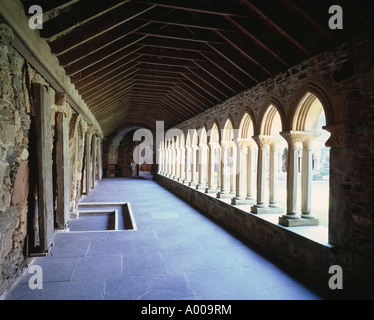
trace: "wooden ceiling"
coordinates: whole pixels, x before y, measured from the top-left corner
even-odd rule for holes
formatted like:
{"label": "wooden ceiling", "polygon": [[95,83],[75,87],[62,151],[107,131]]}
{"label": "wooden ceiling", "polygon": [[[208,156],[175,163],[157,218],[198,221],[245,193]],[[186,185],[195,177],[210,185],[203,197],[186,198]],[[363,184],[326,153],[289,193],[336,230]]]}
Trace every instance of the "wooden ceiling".
{"label": "wooden ceiling", "polygon": [[[165,120],[165,127],[169,128],[212,107],[252,86],[297,64],[310,57],[339,45],[344,40],[372,26],[368,5],[371,1],[355,0],[334,1],[324,0],[150,0],[100,0],[23,0],[26,14],[30,5],[41,5],[44,13],[44,24],[40,34],[49,44],[51,49],[98,121],[106,137],[127,126],[139,126],[154,127],[157,120]],[[340,4],[344,11],[344,30],[330,30],[328,26],[328,8],[334,4]]]}

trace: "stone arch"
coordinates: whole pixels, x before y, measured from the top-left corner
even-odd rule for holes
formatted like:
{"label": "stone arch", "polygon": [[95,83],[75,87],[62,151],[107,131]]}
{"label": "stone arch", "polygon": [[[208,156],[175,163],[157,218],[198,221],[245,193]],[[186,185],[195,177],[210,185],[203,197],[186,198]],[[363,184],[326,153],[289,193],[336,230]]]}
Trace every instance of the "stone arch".
{"label": "stone arch", "polygon": [[239,126],[239,138],[244,139],[248,139],[246,140],[252,139],[253,134],[254,136],[255,125],[253,121],[253,117],[250,112],[247,111],[242,115],[241,120]]}
{"label": "stone arch", "polygon": [[300,102],[307,98],[307,95],[310,95],[308,102],[313,96],[319,99],[326,117],[326,125],[331,125],[336,123],[336,119],[340,117],[334,113],[344,113],[344,103],[340,98],[339,104],[341,104],[340,109],[334,112],[333,99],[324,87],[319,83],[313,80],[308,80],[296,91],[292,100],[290,104],[287,120],[287,129],[291,129],[293,127],[293,123],[295,115],[300,107]]}
{"label": "stone arch", "polygon": [[221,138],[222,140],[220,141],[232,141],[234,137],[234,124],[232,120],[232,117],[229,116],[226,120],[222,130]]}
{"label": "stone arch", "polygon": [[272,135],[268,133],[272,128],[275,119],[279,123],[278,126],[279,132],[284,131],[286,128],[287,121],[283,106],[280,98],[272,94],[265,102],[262,107],[259,116],[257,124],[255,127],[255,135]]}

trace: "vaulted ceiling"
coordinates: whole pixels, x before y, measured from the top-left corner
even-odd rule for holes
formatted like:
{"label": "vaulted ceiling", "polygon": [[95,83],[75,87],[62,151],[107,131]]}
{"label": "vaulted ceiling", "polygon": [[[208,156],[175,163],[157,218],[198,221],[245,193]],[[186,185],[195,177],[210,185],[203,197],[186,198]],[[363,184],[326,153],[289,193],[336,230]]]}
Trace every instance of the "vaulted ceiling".
{"label": "vaulted ceiling", "polygon": [[[373,18],[368,6],[371,1],[355,0],[332,1],[328,0],[231,0],[224,1],[210,0],[100,0],[23,0],[26,14],[30,5],[41,5],[44,13],[44,23],[39,35],[46,40],[78,91],[98,121],[105,135],[110,135],[127,126],[141,126],[154,127],[157,120],[165,120],[165,127],[169,128],[212,107],[217,104],[270,77],[284,71],[310,57],[339,45],[344,40],[372,26]],[[328,12],[329,6],[340,3],[344,11],[344,30],[329,30],[328,21],[331,16]]]}

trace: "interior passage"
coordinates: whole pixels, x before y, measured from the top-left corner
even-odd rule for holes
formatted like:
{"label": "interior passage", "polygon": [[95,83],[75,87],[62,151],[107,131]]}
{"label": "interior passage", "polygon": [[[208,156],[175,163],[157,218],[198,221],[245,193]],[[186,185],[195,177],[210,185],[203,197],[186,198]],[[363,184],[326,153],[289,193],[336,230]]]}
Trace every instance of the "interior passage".
{"label": "interior passage", "polygon": [[28,287],[31,274],[26,273],[7,298],[12,300],[23,299],[108,299],[145,300],[202,299],[211,300],[230,299],[235,300],[256,299],[267,300],[276,299],[309,300],[322,299],[319,295],[302,283],[274,261],[268,260],[264,254],[249,245],[156,183],[143,175],[139,177],[104,179],[98,182],[96,188],[81,202],[130,202],[137,230],[116,231],[70,232],[61,232],[56,234],[54,247],[49,256],[36,258],[32,265],[41,266],[43,271],[43,290],[32,290]]}

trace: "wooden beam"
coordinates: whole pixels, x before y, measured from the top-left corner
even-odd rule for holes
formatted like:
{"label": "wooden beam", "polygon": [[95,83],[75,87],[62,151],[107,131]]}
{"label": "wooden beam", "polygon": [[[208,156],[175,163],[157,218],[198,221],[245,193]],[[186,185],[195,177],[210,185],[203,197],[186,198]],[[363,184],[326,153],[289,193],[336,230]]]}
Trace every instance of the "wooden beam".
{"label": "wooden beam", "polygon": [[200,13],[201,19],[198,19],[187,11],[176,10],[171,14],[167,15],[163,14],[157,14],[154,10],[143,15],[138,18],[140,20],[158,23],[162,23],[168,25],[172,25],[207,30],[218,30],[222,31],[233,32],[233,28],[227,23],[218,16],[213,15],[209,14]]}
{"label": "wooden beam", "polygon": [[211,52],[212,50],[207,47],[204,43],[188,41],[179,40],[175,39],[164,39],[151,36],[148,36],[138,42],[140,44],[152,47],[171,49],[178,50],[193,51],[202,52],[206,51]]}
{"label": "wooden beam", "polygon": [[195,65],[192,61],[188,60],[176,59],[169,58],[165,58],[150,56],[146,56],[144,55],[140,57],[137,61],[148,64],[152,64],[159,65],[175,67],[183,67],[196,68],[199,67]]}
{"label": "wooden beam", "polygon": [[197,52],[191,51],[187,51],[171,49],[152,47],[154,48],[150,47],[143,46],[143,48],[139,50],[139,54],[140,53],[146,56],[153,56],[163,58],[169,58],[187,60],[193,61],[194,60],[201,61],[205,61],[207,60],[203,57]]}
{"label": "wooden beam", "polygon": [[78,2],[73,4],[71,10],[53,19],[46,22],[43,26],[43,28],[40,33],[41,37],[49,39],[57,36],[63,33],[71,30],[77,26],[85,23],[116,8],[130,0],[121,1],[115,0],[107,0],[103,2],[93,5],[91,0],[81,0]]}
{"label": "wooden beam", "polygon": [[261,48],[266,52],[273,56],[275,58],[281,63],[285,66],[289,68],[290,66],[287,62],[278,55],[275,51],[271,49],[264,43],[245,28],[234,19],[230,17],[225,17],[227,21],[228,21],[233,25],[243,34],[253,41],[256,45],[257,46]]}
{"label": "wooden beam", "polygon": [[114,63],[124,59],[130,55],[136,53],[142,47],[135,44],[129,47],[127,47],[120,51],[101,60],[97,60],[87,59],[87,61],[78,61],[77,63],[71,64],[65,67],[66,73],[71,76],[73,83],[75,80],[73,76],[79,72],[79,79],[82,79],[87,76],[93,73],[101,70],[113,64]]}
{"label": "wooden beam", "polygon": [[201,1],[196,1],[192,0],[186,1],[162,0],[156,0],[158,1],[150,0],[141,0],[140,2],[168,8],[195,12],[211,14],[211,15],[230,16],[243,16],[242,12],[237,8],[230,3],[230,4],[223,2],[215,2],[214,6],[206,5]]}
{"label": "wooden beam", "polygon": [[85,88],[85,90],[82,89],[80,92],[81,92],[83,98],[84,98],[91,95],[97,93],[95,92],[100,92],[109,88],[113,85],[117,84],[118,82],[122,82],[126,81],[135,77],[135,74],[136,68],[133,73],[118,74],[115,76],[106,80],[107,81],[101,81],[95,86],[90,87],[92,88]]}
{"label": "wooden beam", "polygon": [[56,178],[57,200],[57,209],[56,220],[58,228],[65,228],[70,219],[69,204],[69,184],[70,186],[69,177],[69,121],[68,117],[64,114],[59,112],[56,117]]}
{"label": "wooden beam", "polygon": [[105,70],[97,72],[91,76],[86,78],[81,81],[79,81],[75,84],[77,89],[80,90],[87,87],[89,88],[97,86],[100,82],[105,81],[114,77],[120,74],[124,75],[124,74],[128,75],[134,73],[137,69],[137,63],[131,62],[131,63],[120,67],[109,72],[106,72]]}
{"label": "wooden beam", "polygon": [[133,2],[129,2],[112,11],[76,28],[70,32],[50,42],[52,53],[59,55],[78,46],[84,45],[92,39],[107,33],[107,32],[120,26],[140,16],[146,12],[153,9],[154,6]]}
{"label": "wooden beam", "polygon": [[45,252],[50,248],[53,242],[54,234],[54,212],[53,193],[52,160],[51,137],[51,119],[50,96],[47,87],[37,83],[33,87],[34,97],[37,110],[35,120],[36,138],[39,143],[36,143],[37,149],[37,166],[38,170],[37,174],[38,180],[37,186],[38,192],[38,211],[39,225],[40,251]]}
{"label": "wooden beam", "polygon": [[[269,71],[266,67],[250,54],[248,54],[247,50],[244,50],[242,46],[240,46],[235,42],[227,36],[220,32],[221,31],[216,31],[217,35],[218,34],[229,43],[232,47],[238,51],[246,58],[259,68],[265,72],[269,76],[273,75],[271,71]],[[254,53],[253,51],[252,54]]]}
{"label": "wooden beam", "polygon": [[136,31],[136,33],[144,35],[167,39],[180,40],[182,41],[202,43],[208,42],[220,44],[225,43],[218,37],[212,32],[209,30],[194,29],[193,32],[189,32],[183,27],[176,26],[164,28],[161,29],[162,25],[154,23],[147,28],[143,28],[140,30]]}
{"label": "wooden beam", "polygon": [[247,9],[251,12],[253,12],[259,17],[263,20],[272,28],[276,31],[278,35],[283,36],[285,39],[293,44],[303,52],[309,57],[313,55],[301,44],[291,36],[277,24],[264,13],[254,5],[248,0],[242,0],[242,2]]}
{"label": "wooden beam", "polygon": [[[132,29],[125,32],[119,32],[115,29],[108,33],[116,33],[114,34],[105,34],[88,42],[82,47],[78,47],[72,50],[68,51],[60,56],[59,55],[59,59],[64,66],[71,64],[75,62],[83,59],[87,57],[93,60],[98,60],[103,59],[112,54],[113,54],[142,40],[145,36],[134,34],[134,30]],[[141,24],[135,21],[134,24],[136,23],[139,29],[145,26],[145,24]]]}

